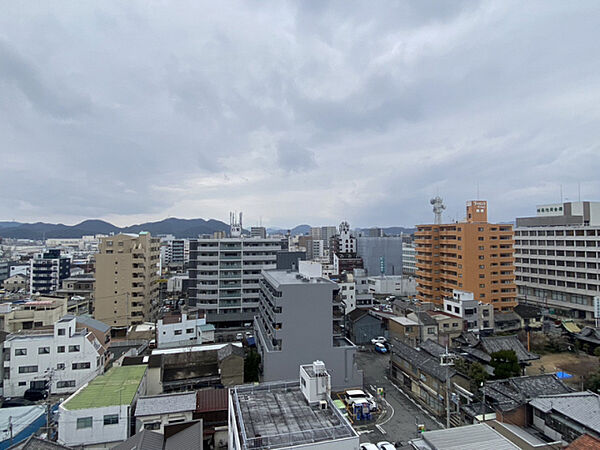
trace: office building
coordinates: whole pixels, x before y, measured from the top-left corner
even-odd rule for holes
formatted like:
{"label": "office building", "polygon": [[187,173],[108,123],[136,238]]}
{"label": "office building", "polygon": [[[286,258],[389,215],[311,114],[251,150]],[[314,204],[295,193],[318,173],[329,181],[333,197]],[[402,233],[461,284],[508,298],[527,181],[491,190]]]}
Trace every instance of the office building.
{"label": "office building", "polygon": [[518,298],[520,302],[533,303],[544,307],[550,315],[593,321],[594,297],[600,296],[600,202],[590,202],[584,201],[542,205],[537,207],[536,217],[517,218],[515,233],[516,281],[518,288]]}
{"label": "office building", "polygon": [[266,239],[267,235],[266,228],[261,226],[257,226],[259,227],[251,227],[250,234],[251,232],[251,237]]}
{"label": "office building", "polygon": [[466,208],[467,216],[465,221],[449,224],[438,224],[418,225],[415,235],[415,242],[417,253],[417,299],[424,302],[432,302],[439,306],[443,306],[443,299],[451,296],[454,289],[472,292],[476,300],[493,305],[495,311],[510,311],[516,304],[516,290],[514,264],[514,244],[513,227],[509,224],[491,224],[487,222],[487,201],[469,201]]}
{"label": "office building", "polygon": [[86,328],[78,328],[76,317],[66,316],[55,323],[53,328],[44,330],[31,330],[10,334],[4,342],[4,395],[8,397],[21,396],[29,389],[43,390],[47,389],[52,394],[61,394],[74,392],[81,386],[104,372],[106,350],[93,333]]}
{"label": "office building", "polygon": [[378,237],[364,236],[360,236],[356,238],[357,246],[357,255],[363,259],[363,266],[369,276],[384,275],[402,275],[402,262],[403,250],[402,237],[398,236]]}
{"label": "office building", "polygon": [[70,276],[70,258],[66,256],[61,256],[61,249],[51,249],[35,255],[30,262],[30,293],[50,294],[60,288],[63,280]]}
{"label": "office building", "polygon": [[330,376],[321,361],[301,366],[299,383],[297,365],[294,371],[296,380],[234,387],[229,392],[229,449],[234,450],[259,449],[301,449],[330,450],[359,450],[359,436],[331,399],[331,389]]}
{"label": "office building", "polygon": [[332,372],[332,385],[335,389],[362,386],[362,372],[357,370],[354,360],[356,346],[343,336],[343,313],[340,289],[336,283],[321,277],[311,277],[296,271],[271,270],[263,272],[263,278],[260,282],[260,308],[254,324],[257,349],[261,355],[264,381],[288,380],[295,378],[298,365],[318,359],[325,362]]}
{"label": "office building", "polygon": [[207,323],[213,323],[217,328],[243,326],[251,323],[258,310],[259,282],[262,269],[276,269],[277,252],[281,250],[282,242],[276,238],[248,238],[239,236],[221,239],[199,239],[190,241],[190,261],[189,276],[191,281],[189,305],[205,310]]}
{"label": "office building", "polygon": [[416,249],[414,245],[415,244],[403,242],[402,251],[402,273],[406,275],[413,276],[416,274],[417,267],[416,266]]}
{"label": "office building", "polygon": [[152,237],[149,233],[143,232],[139,234],[121,234],[102,238],[99,245],[99,252],[96,256],[95,311],[95,318],[109,325],[114,329],[140,324],[146,321],[154,321],[158,304],[158,287],[159,239]]}

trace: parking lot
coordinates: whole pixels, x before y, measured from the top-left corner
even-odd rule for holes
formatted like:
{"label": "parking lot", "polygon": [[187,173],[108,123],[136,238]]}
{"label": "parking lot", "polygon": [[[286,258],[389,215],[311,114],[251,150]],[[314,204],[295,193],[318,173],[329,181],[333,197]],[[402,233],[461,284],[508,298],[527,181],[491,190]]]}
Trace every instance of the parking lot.
{"label": "parking lot", "polygon": [[371,346],[367,346],[367,350],[357,352],[357,364],[364,373],[364,389],[369,391],[373,396],[377,396],[377,388],[383,388],[385,394],[380,403],[382,411],[375,420],[364,425],[354,425],[359,433],[361,442],[369,442],[376,443],[382,441],[388,441],[392,443],[406,442],[418,436],[417,424],[424,424],[427,430],[438,429],[442,426],[428,413],[423,410],[391,383],[387,376],[388,372],[389,355],[377,353],[372,350]]}

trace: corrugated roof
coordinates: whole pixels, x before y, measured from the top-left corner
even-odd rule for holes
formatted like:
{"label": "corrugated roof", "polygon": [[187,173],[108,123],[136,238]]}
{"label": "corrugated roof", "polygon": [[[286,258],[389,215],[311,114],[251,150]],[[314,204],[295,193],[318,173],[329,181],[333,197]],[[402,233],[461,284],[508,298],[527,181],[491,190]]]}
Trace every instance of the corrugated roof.
{"label": "corrugated roof", "polygon": [[130,450],[134,449],[147,450],[163,450],[163,446],[164,436],[157,432],[149,430],[143,430],[120,444],[112,448],[112,450]]}
{"label": "corrugated roof", "polygon": [[134,365],[128,366],[114,367],[103,375],[98,376],[90,382],[82,389],[65,401],[62,405],[65,409],[70,410],[94,408],[116,405],[124,405],[131,404],[134,398],[146,370],[146,365]]}
{"label": "corrugated roof", "polygon": [[574,421],[596,432],[600,432],[600,395],[594,393],[589,391],[557,395],[541,396],[529,402],[530,405],[547,413],[553,411],[565,416]]}
{"label": "corrugated roof", "polygon": [[581,332],[581,330],[574,322],[570,321],[563,321],[562,324],[563,326],[568,332],[576,334]]}
{"label": "corrugated roof", "polygon": [[514,444],[486,424],[476,424],[461,427],[424,432],[421,437],[431,446],[435,449],[452,450],[519,450],[519,447]]}
{"label": "corrugated roof", "polygon": [[228,408],[228,389],[204,389],[196,392],[197,396],[196,405],[196,412],[200,413],[204,412],[221,411],[226,411]]}
{"label": "corrugated roof", "polygon": [[179,412],[192,411],[196,410],[196,392],[187,392],[183,393],[179,393],[142,397],[138,399],[135,416],[137,417],[160,414],[167,414]]}

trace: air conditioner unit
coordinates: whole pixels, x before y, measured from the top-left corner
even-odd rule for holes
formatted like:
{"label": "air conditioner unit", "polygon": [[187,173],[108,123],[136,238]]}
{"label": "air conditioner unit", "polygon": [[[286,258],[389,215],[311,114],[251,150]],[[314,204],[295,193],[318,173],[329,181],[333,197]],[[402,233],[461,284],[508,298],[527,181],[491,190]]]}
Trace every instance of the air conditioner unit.
{"label": "air conditioner unit", "polygon": [[319,409],[323,410],[327,409],[327,401],[323,400],[322,399],[319,403]]}

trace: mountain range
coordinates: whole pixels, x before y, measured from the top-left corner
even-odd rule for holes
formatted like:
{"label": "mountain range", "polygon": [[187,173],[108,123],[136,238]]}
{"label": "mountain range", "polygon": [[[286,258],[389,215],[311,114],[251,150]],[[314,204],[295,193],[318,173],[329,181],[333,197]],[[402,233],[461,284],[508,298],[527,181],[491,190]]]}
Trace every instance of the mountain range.
{"label": "mountain range", "polygon": [[[0,221],[0,237],[9,238],[41,240],[47,238],[79,238],[85,235],[120,233],[138,233],[142,231],[149,231],[152,235],[169,234],[179,238],[194,238],[204,234],[211,234],[217,231],[229,232],[229,225],[221,221],[217,220],[167,218],[161,221],[138,224],[126,227],[118,227],[106,221],[94,219],[84,221],[75,225],[56,224],[39,222],[35,223],[23,223],[12,221]],[[382,229],[386,235],[412,234],[415,229],[399,227],[388,227]],[[302,235],[310,233],[310,225],[302,224],[290,229],[291,235]],[[279,233],[284,234],[289,230],[279,228],[267,228],[268,234]]]}

